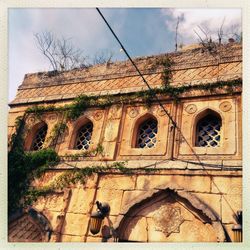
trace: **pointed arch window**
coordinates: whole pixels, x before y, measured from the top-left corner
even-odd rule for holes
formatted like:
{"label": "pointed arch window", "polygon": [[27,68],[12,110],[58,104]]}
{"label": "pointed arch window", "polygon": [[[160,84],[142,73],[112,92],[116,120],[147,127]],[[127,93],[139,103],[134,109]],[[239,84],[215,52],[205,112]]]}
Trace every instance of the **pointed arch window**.
{"label": "pointed arch window", "polygon": [[40,127],[36,133],[32,143],[31,150],[36,151],[41,150],[43,147],[47,133],[48,127],[46,123],[45,126],[44,124],[41,128]]}
{"label": "pointed arch window", "polygon": [[88,122],[79,129],[77,135],[74,148],[78,150],[88,150],[91,140],[93,129],[93,124],[92,122]]}
{"label": "pointed arch window", "polygon": [[207,115],[198,121],[196,128],[196,137],[195,146],[200,147],[220,147],[221,143],[221,127],[222,123],[220,117],[212,113]]}
{"label": "pointed arch window", "polygon": [[156,119],[152,118],[149,118],[140,125],[139,125],[138,129],[136,147],[139,148],[151,148],[155,146],[157,142],[158,123]]}

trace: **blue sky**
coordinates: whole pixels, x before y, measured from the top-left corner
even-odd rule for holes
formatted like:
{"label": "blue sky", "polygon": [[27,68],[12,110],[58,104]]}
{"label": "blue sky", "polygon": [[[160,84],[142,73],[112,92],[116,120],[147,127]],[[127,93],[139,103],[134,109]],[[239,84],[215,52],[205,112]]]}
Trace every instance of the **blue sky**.
{"label": "blue sky", "polygon": [[[77,47],[84,51],[82,52],[91,58],[96,52],[100,51],[111,50],[113,53],[113,60],[123,60],[127,59],[124,53],[120,51],[120,47],[95,9],[78,8],[74,9],[51,8],[47,9],[31,9],[11,8],[9,11],[8,22],[9,26],[9,101],[13,100],[16,94],[18,86],[22,83],[24,75],[28,73],[51,70],[49,63],[43,56],[36,46],[34,34],[45,31],[50,31],[59,37],[71,38],[71,42]],[[224,19],[223,30],[229,37],[232,32],[240,32],[241,28],[241,13],[240,9],[171,9],[149,8],[105,8],[107,9],[100,9],[132,57],[151,55],[173,51],[175,50],[174,43],[176,20],[180,16],[179,33],[179,38],[177,42],[185,44],[197,43],[198,39],[194,31],[195,30],[203,37],[205,36],[196,26],[201,25],[215,41],[217,38],[216,33]]]}

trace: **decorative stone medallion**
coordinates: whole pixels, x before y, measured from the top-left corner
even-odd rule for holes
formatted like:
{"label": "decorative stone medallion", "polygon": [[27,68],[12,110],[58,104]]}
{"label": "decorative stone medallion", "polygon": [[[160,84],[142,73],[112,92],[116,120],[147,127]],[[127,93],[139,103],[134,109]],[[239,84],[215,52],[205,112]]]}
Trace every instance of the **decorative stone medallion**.
{"label": "decorative stone medallion", "polygon": [[153,219],[155,223],[156,228],[155,229],[156,231],[160,231],[166,235],[167,238],[171,233],[176,232],[180,232],[180,226],[184,221],[183,217],[181,215],[181,210],[179,207],[175,207],[170,205],[163,205],[157,210],[153,216]]}
{"label": "decorative stone medallion", "polygon": [[135,118],[138,114],[139,113],[137,109],[135,108],[131,108],[129,112],[130,113],[128,113],[131,118]]}
{"label": "decorative stone medallion", "polygon": [[48,119],[52,122],[56,122],[57,118],[57,114],[52,114],[48,116]]}
{"label": "decorative stone medallion", "polygon": [[190,114],[192,114],[196,112],[197,110],[197,106],[194,104],[190,104],[185,107],[185,111]]}
{"label": "decorative stone medallion", "polygon": [[232,106],[230,102],[229,101],[226,101],[222,102],[219,106],[220,110],[224,111],[225,112],[229,112],[227,111],[231,110]]}
{"label": "decorative stone medallion", "polygon": [[103,117],[103,112],[101,111],[96,111],[94,115],[94,119],[98,121],[99,120]]}
{"label": "decorative stone medallion", "polygon": [[34,124],[34,123],[36,119],[34,116],[30,116],[27,120],[28,125],[30,125]]}
{"label": "decorative stone medallion", "polygon": [[[157,111],[157,113],[159,116],[163,116],[167,114],[166,113],[160,106]],[[165,108],[167,107],[164,107],[167,112],[169,113],[167,109]]]}
{"label": "decorative stone medallion", "polygon": [[114,105],[110,107],[109,114],[109,119],[119,119],[121,116],[121,110],[122,106],[120,105]]}

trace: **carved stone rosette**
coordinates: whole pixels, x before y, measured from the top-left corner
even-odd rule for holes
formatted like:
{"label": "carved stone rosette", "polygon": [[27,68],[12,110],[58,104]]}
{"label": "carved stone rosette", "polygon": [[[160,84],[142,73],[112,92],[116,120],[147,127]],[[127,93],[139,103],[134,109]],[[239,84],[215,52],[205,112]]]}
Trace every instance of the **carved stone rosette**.
{"label": "carved stone rosette", "polygon": [[129,115],[131,118],[135,118],[138,114],[139,113],[137,109],[135,108],[131,108],[129,111]]}
{"label": "carved stone rosette", "polygon": [[94,115],[94,119],[97,121],[101,119],[102,119],[103,115],[103,112],[101,111],[96,111]]}
{"label": "carved stone rosette", "polygon": [[161,206],[153,216],[153,219],[155,223],[155,230],[163,233],[168,237],[171,233],[176,232],[180,232],[180,226],[184,221],[184,220],[181,215],[181,210],[179,207],[175,207],[170,205],[163,205],[165,206]]}
{"label": "carved stone rosette", "polygon": [[230,102],[229,101],[226,101],[222,102],[219,106],[220,110],[222,110],[224,112],[229,112],[227,111],[231,110],[232,106]]}
{"label": "carved stone rosette", "polygon": [[194,104],[190,104],[185,107],[185,111],[190,114],[192,114],[196,112],[197,110],[197,106]]}

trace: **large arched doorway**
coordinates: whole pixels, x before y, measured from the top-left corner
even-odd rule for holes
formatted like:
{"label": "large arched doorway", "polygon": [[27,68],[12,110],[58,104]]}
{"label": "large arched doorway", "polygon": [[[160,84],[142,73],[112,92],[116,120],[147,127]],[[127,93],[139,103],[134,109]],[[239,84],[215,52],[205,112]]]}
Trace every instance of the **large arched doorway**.
{"label": "large arched doorway", "polygon": [[225,234],[221,224],[214,212],[194,196],[188,193],[188,192],[166,189],[154,193],[152,196],[145,199],[137,200],[127,211],[121,218],[117,226],[118,240],[125,242],[131,241],[132,242],[212,242],[225,241]]}
{"label": "large arched doorway", "polygon": [[16,218],[10,221],[8,227],[8,241],[11,242],[45,242],[49,241],[51,232],[52,232],[52,228],[49,222],[46,218],[45,216],[33,209],[31,209],[27,212],[24,212],[19,214]]}

